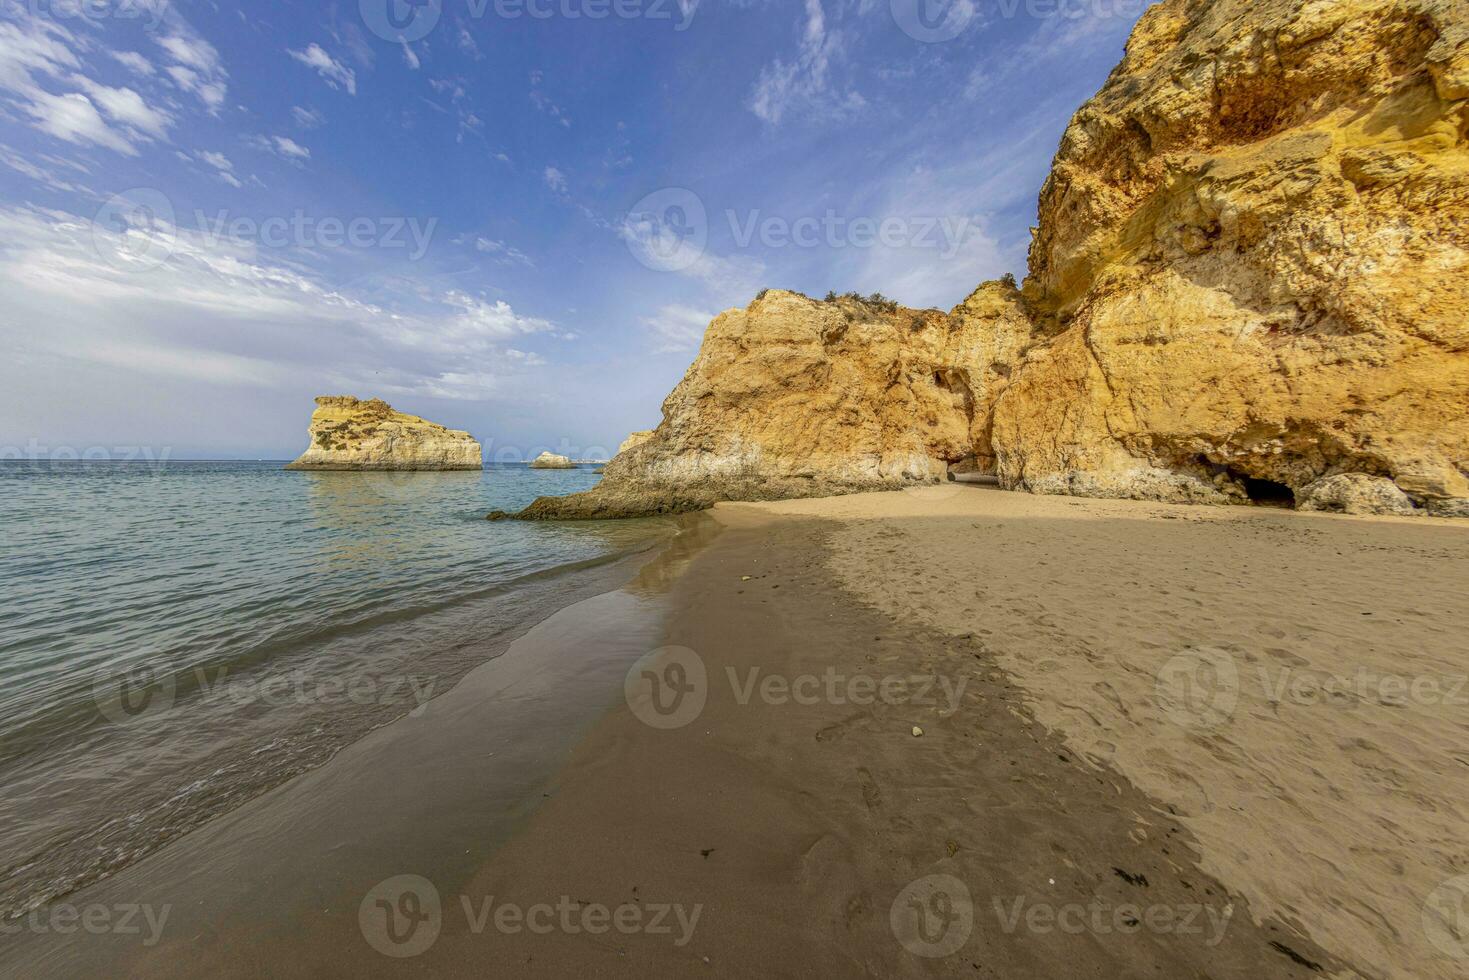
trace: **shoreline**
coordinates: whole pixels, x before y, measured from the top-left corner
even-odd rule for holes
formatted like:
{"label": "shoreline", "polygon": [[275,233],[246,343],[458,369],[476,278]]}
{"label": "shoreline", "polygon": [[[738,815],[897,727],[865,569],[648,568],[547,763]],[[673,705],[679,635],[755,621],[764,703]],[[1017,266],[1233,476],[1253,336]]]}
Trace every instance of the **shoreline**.
{"label": "shoreline", "polygon": [[[513,743],[511,722],[501,718],[477,719],[465,704],[475,698],[520,697],[520,689],[541,684],[525,665],[547,660],[564,682],[559,691],[581,691],[561,715],[535,700],[511,704],[506,712],[549,716],[552,733],[580,731],[602,708],[601,689],[579,690],[573,662],[550,658],[562,645],[542,638],[570,619],[590,638],[620,623],[632,635],[648,631],[648,614],[631,607],[656,601],[655,569],[676,562],[698,531],[686,528],[605,563],[580,570],[557,594],[542,597],[540,611],[488,641],[467,635],[461,643],[491,643],[484,660],[419,710],[380,725],[337,750],[329,759],[212,818],[121,869],[16,919],[0,922],[0,976],[36,975],[43,970],[79,975],[115,976],[120,962],[148,962],[133,969],[150,974],[195,974],[193,946],[200,936],[216,941],[230,922],[270,930],[317,919],[323,910],[306,894],[327,894],[333,882],[351,878],[356,861],[331,856],[343,851],[398,852],[387,828],[396,827],[411,836],[439,817],[422,809],[432,801],[415,799],[414,787],[459,802],[463,820],[488,808],[496,822],[518,819],[506,806],[528,799],[553,768],[559,734],[526,751],[497,751],[497,743]],[[172,923],[157,947],[139,947],[134,935],[98,935],[83,944],[56,934],[36,934],[30,923],[59,908],[141,906],[158,909],[166,905],[172,909]],[[251,895],[240,883],[263,877],[281,890],[265,897]],[[482,787],[459,788],[460,776],[478,767],[493,773]],[[612,661],[620,648],[614,641],[604,652],[588,642],[586,662]],[[210,967],[249,975],[243,964],[224,961]],[[642,597],[626,590],[647,581]]]}
{"label": "shoreline", "polygon": [[[1457,561],[1394,545],[1395,536],[1424,523],[1021,496],[969,486],[719,508],[682,519],[685,530],[627,581],[555,612],[414,717],[378,729],[321,766],[70,900],[74,903],[167,902],[175,915],[156,947],[118,936],[68,942],[24,935],[0,952],[0,973],[196,975],[479,975],[497,968],[518,976],[831,975],[908,976],[1200,975],[1246,977],[1375,976],[1375,948],[1323,927],[1310,908],[1279,903],[1271,866],[1252,879],[1220,854],[1216,827],[1252,828],[1229,800],[1204,822],[1192,804],[1134,767],[1134,753],[1155,743],[1123,724],[1110,751],[1098,753],[1073,724],[1096,688],[1066,631],[1103,628],[1087,589],[1044,590],[1054,564],[1086,571],[1098,550],[1115,555],[1117,587],[1148,571],[1179,581],[1178,596],[1148,598],[1171,617],[1196,608],[1182,569],[1194,567],[1200,533],[1219,534],[1244,550],[1269,545],[1312,560],[1339,535],[1369,537],[1387,562]],[[436,917],[429,933],[389,938],[382,910],[418,910],[429,897]],[[626,909],[632,931],[581,928],[582,916]],[[667,694],[699,676],[705,693],[692,713]],[[1241,593],[1268,607],[1272,589],[1246,581]],[[1374,884],[1344,864],[1342,887]],[[1422,960],[1421,975],[1447,975],[1445,961]],[[1285,786],[1259,791],[1298,807]],[[670,685],[660,694],[638,684],[650,675]],[[1287,821],[1278,847],[1301,846]],[[971,537],[982,529],[996,537],[977,552]],[[550,932],[527,928],[541,910]]]}

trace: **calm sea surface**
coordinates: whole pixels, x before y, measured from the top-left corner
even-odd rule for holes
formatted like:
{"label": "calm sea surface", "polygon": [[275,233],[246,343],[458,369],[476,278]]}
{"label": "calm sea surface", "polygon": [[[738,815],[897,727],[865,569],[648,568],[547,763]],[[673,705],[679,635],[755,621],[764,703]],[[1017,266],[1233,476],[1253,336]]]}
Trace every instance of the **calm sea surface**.
{"label": "calm sea surface", "polygon": [[519,509],[537,496],[586,490],[600,479],[591,470],[535,471],[519,465],[492,465],[482,473],[286,473],[279,463],[5,463],[0,468],[0,806],[0,917],[11,916],[109,874],[193,828],[321,762],[364,732],[417,709],[500,649],[496,645],[556,607],[602,567],[673,533],[667,521],[555,525],[486,522],[487,511]]}

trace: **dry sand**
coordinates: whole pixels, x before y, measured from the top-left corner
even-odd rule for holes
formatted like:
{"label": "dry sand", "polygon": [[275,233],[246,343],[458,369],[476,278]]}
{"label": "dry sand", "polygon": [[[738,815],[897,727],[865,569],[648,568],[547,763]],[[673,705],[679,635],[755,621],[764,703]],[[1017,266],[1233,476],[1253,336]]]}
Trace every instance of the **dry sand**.
{"label": "dry sand", "polygon": [[1247,900],[1251,913],[1296,925],[1326,949],[1371,977],[1469,976],[1469,880],[1452,881],[1469,870],[1469,655],[1469,528],[1462,523],[1411,519],[1363,519],[1256,509],[1224,509],[1038,497],[952,487],[760,506],[764,512],[831,519],[830,566],[850,591],[901,622],[973,636],[1018,685],[1035,717],[1101,771],[1111,769],[1176,813],[1201,846],[1204,871]]}

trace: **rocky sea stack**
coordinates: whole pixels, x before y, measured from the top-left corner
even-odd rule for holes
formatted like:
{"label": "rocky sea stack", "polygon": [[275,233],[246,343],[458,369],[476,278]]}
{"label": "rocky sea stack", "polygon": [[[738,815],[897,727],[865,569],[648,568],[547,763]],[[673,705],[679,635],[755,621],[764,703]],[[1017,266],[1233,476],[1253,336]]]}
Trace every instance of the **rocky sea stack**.
{"label": "rocky sea stack", "polygon": [[394,410],[380,399],[361,400],[350,396],[325,396],[317,398],[309,428],[310,448],[286,468],[292,470],[347,471],[435,471],[483,469],[481,446],[467,432],[452,430],[432,422]]}
{"label": "rocky sea stack", "polygon": [[528,464],[531,469],[574,469],[577,465],[569,457],[545,451]]}
{"label": "rocky sea stack", "polygon": [[694,509],[719,501],[824,495],[942,480],[954,470],[994,475],[1007,490],[1204,503],[1273,503],[1347,512],[1469,516],[1469,97],[1469,5],[1459,0],[1164,0],[1144,14],[1108,83],[1069,125],[1043,190],[1025,284],[986,283],[952,312],[907,309],[880,297],[809,297],[774,290],[716,319],[651,439],[623,448],[590,493],[539,500],[519,516],[532,519],[613,517]]}

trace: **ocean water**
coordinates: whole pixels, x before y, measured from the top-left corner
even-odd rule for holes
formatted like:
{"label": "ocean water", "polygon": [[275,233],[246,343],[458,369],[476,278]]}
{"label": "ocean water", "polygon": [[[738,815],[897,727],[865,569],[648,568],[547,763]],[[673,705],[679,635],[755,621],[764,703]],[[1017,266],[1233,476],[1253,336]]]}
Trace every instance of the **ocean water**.
{"label": "ocean water", "polygon": [[647,549],[673,533],[672,522],[659,520],[568,525],[484,521],[491,509],[517,510],[538,496],[587,490],[599,480],[590,468],[541,472],[518,465],[491,465],[481,473],[287,473],[280,463],[5,463],[0,474],[0,788],[0,918],[20,913],[116,871],[202,823],[315,766],[372,728],[428,706],[431,700],[614,561]]}

